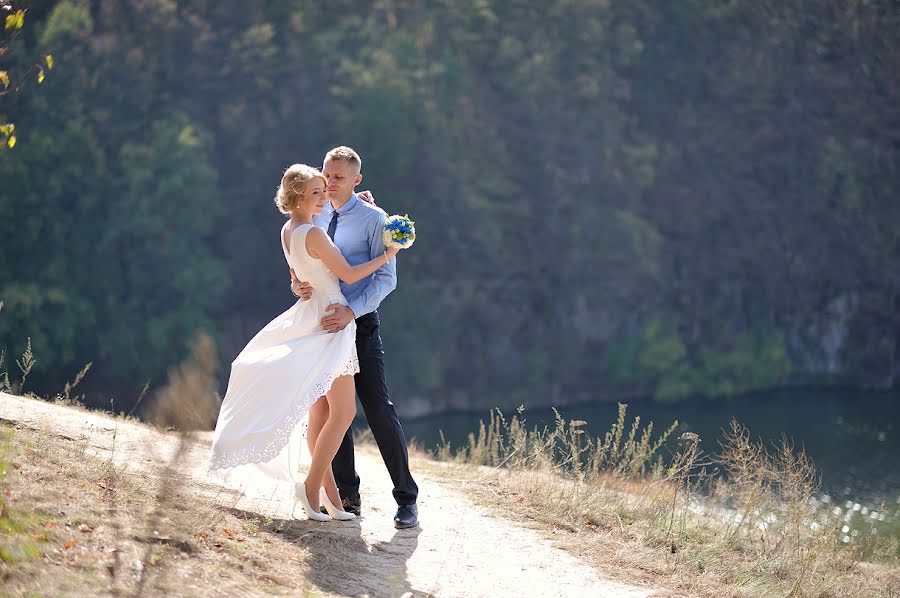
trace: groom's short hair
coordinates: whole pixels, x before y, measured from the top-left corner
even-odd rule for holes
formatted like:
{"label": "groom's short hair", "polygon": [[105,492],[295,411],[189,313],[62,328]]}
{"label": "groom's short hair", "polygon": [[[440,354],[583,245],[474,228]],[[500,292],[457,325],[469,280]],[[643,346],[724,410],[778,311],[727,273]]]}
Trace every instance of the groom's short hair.
{"label": "groom's short hair", "polygon": [[334,148],[327,153],[325,157],[325,161],[332,160],[346,160],[356,167],[357,171],[361,171],[361,159],[358,153],[353,149],[347,146],[340,146]]}

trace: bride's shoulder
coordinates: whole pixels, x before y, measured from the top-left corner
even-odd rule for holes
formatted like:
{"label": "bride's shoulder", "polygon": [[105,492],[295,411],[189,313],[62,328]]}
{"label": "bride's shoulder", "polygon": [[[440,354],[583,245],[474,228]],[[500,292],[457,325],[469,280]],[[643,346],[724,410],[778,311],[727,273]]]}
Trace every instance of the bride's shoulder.
{"label": "bride's shoulder", "polygon": [[313,242],[320,242],[325,241],[329,239],[325,231],[318,227],[313,225],[305,225],[308,230],[306,237],[309,240]]}
{"label": "bride's shoulder", "polygon": [[293,229],[290,228],[290,222],[288,222],[282,230],[284,232],[289,230],[291,236],[295,235],[299,231],[306,231],[311,230],[317,228],[313,225],[307,224],[300,224],[293,227]]}

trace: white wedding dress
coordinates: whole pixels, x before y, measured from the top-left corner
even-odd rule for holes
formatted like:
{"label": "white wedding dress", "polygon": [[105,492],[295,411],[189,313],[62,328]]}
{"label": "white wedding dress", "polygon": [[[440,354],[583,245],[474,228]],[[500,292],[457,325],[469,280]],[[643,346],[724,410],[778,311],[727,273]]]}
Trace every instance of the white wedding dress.
{"label": "white wedding dress", "polygon": [[299,300],[289,309],[274,319],[255,335],[233,362],[229,382],[216,425],[208,470],[216,477],[242,485],[252,482],[254,476],[261,474],[276,481],[296,483],[297,467],[305,439],[305,421],[311,405],[327,392],[337,377],[356,374],[359,370],[356,348],[356,325],[354,320],[338,333],[325,332],[320,323],[329,304],[348,304],[341,292],[338,279],[319,259],[311,257],[306,248],[306,236],[313,225],[303,224],[291,231],[289,248],[282,246],[287,262],[302,279],[309,282],[315,288],[309,301]]}

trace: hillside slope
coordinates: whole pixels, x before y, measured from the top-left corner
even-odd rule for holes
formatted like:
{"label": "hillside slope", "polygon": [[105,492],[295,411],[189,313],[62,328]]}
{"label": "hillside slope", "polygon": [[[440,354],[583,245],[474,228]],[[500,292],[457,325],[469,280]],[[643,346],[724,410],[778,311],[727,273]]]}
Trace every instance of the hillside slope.
{"label": "hillside slope", "polygon": [[8,517],[19,517],[19,533],[0,538],[6,547],[32,542],[32,558],[3,559],[3,594],[75,595],[85,593],[116,594],[142,588],[145,593],[188,596],[230,594],[248,595],[427,596],[447,597],[504,596],[651,596],[650,590],[599,579],[596,571],[530,530],[493,515],[441,482],[440,467],[419,468],[421,527],[410,530],[394,530],[390,481],[374,446],[359,448],[358,465],[363,484],[364,517],[356,522],[323,524],[291,519],[283,488],[256,488],[252,499],[221,488],[202,477],[210,435],[183,439],[136,422],[78,409],[0,393],[0,419],[10,428],[5,461],[13,464],[3,484]]}

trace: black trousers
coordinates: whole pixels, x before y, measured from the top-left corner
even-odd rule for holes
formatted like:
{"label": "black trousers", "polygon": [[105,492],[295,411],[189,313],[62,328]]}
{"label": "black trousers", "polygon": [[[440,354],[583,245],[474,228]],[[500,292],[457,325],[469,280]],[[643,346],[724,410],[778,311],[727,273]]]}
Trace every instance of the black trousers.
{"label": "black trousers", "polygon": [[[372,433],[394,485],[393,495],[398,505],[415,504],[419,489],[410,474],[407,444],[403,430],[390,397],[384,370],[384,354],[380,331],[380,321],[376,311],[357,318],[357,349],[360,371],[355,377],[356,391]],[[360,479],[355,469],[352,429],[348,429],[332,464],[333,472],[342,497],[356,500],[359,496]]]}

